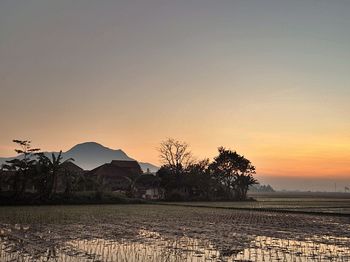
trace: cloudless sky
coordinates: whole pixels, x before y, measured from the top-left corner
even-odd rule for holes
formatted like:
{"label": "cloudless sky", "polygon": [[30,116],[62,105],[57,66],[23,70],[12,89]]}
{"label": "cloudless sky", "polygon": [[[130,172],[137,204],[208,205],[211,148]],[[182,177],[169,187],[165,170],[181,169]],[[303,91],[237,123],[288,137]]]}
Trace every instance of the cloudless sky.
{"label": "cloudless sky", "polygon": [[[261,181],[275,182],[278,188],[287,188],[293,180],[293,187],[302,187],[304,177],[316,189],[329,189],[336,180],[350,185],[350,0],[297,0],[291,1],[269,0],[184,0],[170,1],[138,0],[112,1],[66,0],[54,1],[40,0],[12,1],[0,1],[0,156],[13,156],[12,139],[31,139],[35,145],[47,150],[67,150],[78,142],[95,141],[112,148],[120,148],[136,159],[159,164],[157,149],[159,142],[168,136],[187,141],[198,158],[213,157],[219,145],[234,149],[248,158],[255,164]],[[326,182],[317,186],[322,179]]]}

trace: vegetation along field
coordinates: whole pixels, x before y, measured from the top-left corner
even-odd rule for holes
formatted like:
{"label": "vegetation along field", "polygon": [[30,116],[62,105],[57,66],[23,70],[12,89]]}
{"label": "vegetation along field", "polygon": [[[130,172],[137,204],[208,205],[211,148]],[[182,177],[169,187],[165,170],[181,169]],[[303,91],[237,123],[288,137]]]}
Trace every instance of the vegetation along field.
{"label": "vegetation along field", "polygon": [[346,216],[306,214],[257,210],[224,209],[207,207],[190,207],[186,206],[134,204],[135,205],[97,205],[75,206],[46,206],[0,207],[0,261],[158,261],[350,261],[350,218]]}

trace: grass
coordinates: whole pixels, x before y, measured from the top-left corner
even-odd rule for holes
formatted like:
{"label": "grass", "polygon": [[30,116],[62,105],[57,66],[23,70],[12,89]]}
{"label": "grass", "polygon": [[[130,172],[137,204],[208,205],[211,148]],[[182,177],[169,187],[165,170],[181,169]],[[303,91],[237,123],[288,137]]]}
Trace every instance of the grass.
{"label": "grass", "polygon": [[0,223],[23,224],[57,224],[80,223],[91,223],[97,220],[105,220],[111,217],[116,217],[120,215],[120,211],[123,210],[123,216],[133,212],[137,209],[143,209],[142,205],[127,205],[123,206],[117,205],[57,205],[59,206],[52,205],[47,206],[4,206],[0,207]]}
{"label": "grass", "polygon": [[[105,205],[65,205],[31,206],[0,206],[0,223],[21,224],[39,224],[43,225],[50,224],[73,224],[77,223],[82,224],[107,223],[111,223],[114,221],[124,220],[129,220],[132,218],[143,218],[141,217],[155,218],[166,215],[172,217],[182,213],[188,213],[188,207],[178,207],[138,204],[130,204],[120,205],[109,204]],[[202,208],[193,208],[191,212],[203,212]],[[210,208],[206,210],[211,210]]]}
{"label": "grass", "polygon": [[27,193],[20,199],[14,199],[12,192],[1,192],[0,197],[0,205],[8,206],[15,205],[73,205],[96,204],[141,204],[146,202],[141,199],[136,199],[127,197],[121,194],[112,192],[105,192],[101,195],[97,195],[95,191],[86,191],[84,192],[75,192],[69,195],[69,197],[63,193],[58,193],[54,195],[49,199],[38,199],[37,195],[32,193]]}

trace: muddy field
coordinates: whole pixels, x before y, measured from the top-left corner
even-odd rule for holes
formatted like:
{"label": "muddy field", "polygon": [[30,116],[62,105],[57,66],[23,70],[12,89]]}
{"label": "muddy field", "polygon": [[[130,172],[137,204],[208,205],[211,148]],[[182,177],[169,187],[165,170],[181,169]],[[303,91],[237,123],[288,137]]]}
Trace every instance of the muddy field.
{"label": "muddy field", "polygon": [[152,205],[106,205],[104,206],[64,206],[32,207],[0,207],[0,261],[141,261],[350,261],[350,217],[343,217],[239,210]]}
{"label": "muddy field", "polygon": [[170,203],[175,204],[192,206],[213,207],[217,207],[237,209],[253,209],[279,211],[294,211],[302,213],[318,213],[346,215],[350,215],[350,194],[338,193],[324,193],[320,194],[314,193],[259,193],[251,195],[258,201],[248,201],[226,202],[188,202]]}

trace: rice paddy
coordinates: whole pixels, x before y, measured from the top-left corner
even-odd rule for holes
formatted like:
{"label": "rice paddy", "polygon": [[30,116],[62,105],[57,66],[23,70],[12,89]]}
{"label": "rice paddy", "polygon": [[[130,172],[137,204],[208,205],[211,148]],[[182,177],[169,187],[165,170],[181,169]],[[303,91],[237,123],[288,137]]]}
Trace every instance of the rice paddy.
{"label": "rice paddy", "polygon": [[350,261],[350,216],[327,216],[301,213],[209,208],[165,205],[92,205],[86,206],[0,207],[0,261],[57,261],[61,262],[102,261],[189,261],[197,262],[208,261],[345,261]]}
{"label": "rice paddy", "polygon": [[278,211],[288,211],[304,213],[317,213],[345,215],[350,215],[350,194],[333,193],[321,194],[318,195],[313,193],[303,195],[293,194],[281,194],[279,195],[275,193],[271,194],[260,194],[254,195],[253,197],[259,201],[247,201],[225,202],[187,202],[171,203],[182,205],[208,207],[239,209],[252,209]]}

